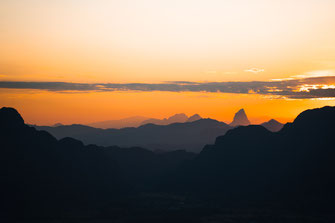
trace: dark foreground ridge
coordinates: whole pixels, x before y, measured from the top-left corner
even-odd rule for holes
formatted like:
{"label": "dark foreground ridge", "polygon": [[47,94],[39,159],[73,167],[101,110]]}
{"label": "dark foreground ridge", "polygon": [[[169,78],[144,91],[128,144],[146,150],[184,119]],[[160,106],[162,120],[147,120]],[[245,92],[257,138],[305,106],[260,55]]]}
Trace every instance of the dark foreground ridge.
{"label": "dark foreground ridge", "polygon": [[0,135],[1,143],[0,158],[2,199],[1,197],[0,221],[5,222],[11,220],[27,222],[97,222],[97,218],[103,222],[238,222],[334,222],[335,194],[335,152],[333,140],[335,129],[335,107],[324,107],[303,112],[291,123],[287,124],[278,132],[271,132],[261,126],[242,126],[229,130],[225,135],[218,137],[213,145],[207,145],[199,155],[182,151],[177,151],[159,154],[140,148],[101,147],[93,145],[84,146],[82,142],[71,138],[65,138],[58,140],[45,131],[38,131],[34,128],[26,125],[18,112],[12,108],[0,108]]}

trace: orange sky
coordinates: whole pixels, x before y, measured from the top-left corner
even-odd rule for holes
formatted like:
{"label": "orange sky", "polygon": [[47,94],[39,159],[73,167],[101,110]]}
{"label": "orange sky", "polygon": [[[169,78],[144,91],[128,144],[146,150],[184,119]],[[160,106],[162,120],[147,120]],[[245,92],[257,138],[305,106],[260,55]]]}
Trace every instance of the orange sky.
{"label": "orange sky", "polygon": [[[335,1],[331,0],[252,0],[168,0],[99,0],[93,1],[65,0],[53,1],[31,0],[1,0],[0,8],[0,81],[52,81],[90,83],[158,83],[169,81],[219,82],[224,81],[266,81],[300,75],[307,76],[335,76]],[[195,113],[229,122],[238,108],[244,108],[252,121],[259,122],[272,118],[282,121],[289,121],[305,109],[335,104],[332,98],[326,100],[306,99],[293,100],[268,98],[263,95],[193,92],[138,92],[132,91],[114,92],[80,92],[70,93],[35,90],[10,89],[2,88],[0,92],[0,106],[11,106],[17,108],[29,123],[52,124],[56,122],[69,123],[84,123],[121,118],[136,115],[162,118],[176,113],[183,112],[189,115]]]}
{"label": "orange sky", "polygon": [[274,118],[283,122],[291,121],[301,112],[306,109],[328,105],[335,106],[335,100],[311,100],[301,99],[297,100],[271,99],[258,95],[243,95],[215,93],[196,93],[184,92],[180,93],[162,92],[105,92],[83,93],[58,93],[42,91],[18,90],[1,90],[1,104],[5,106],[11,106],[17,108],[28,123],[35,124],[53,124],[59,122],[64,124],[79,123],[85,123],[129,117],[135,115],[163,118],[174,114],[183,112],[189,115],[198,113],[203,117],[211,117],[229,123],[232,121],[234,113],[243,107],[248,115],[251,122],[258,123]]}

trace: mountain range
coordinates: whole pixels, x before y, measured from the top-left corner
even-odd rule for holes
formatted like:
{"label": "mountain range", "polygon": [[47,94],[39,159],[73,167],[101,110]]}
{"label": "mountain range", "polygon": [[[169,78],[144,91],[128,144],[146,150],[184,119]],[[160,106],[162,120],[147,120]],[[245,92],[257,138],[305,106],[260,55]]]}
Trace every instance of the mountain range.
{"label": "mountain range", "polygon": [[[0,108],[0,139],[1,143],[0,158],[2,198],[0,202],[0,221],[7,222],[13,220],[21,222],[48,221],[71,222],[86,219],[108,219],[108,221],[133,222],[132,216],[136,217],[137,222],[175,222],[175,218],[182,222],[201,222],[196,219],[227,219],[231,222],[238,222],[241,217],[247,222],[298,222],[334,222],[333,211],[335,207],[335,153],[333,139],[335,128],[335,106],[303,111],[292,123],[288,123],[278,132],[272,132],[259,125],[240,126],[229,130],[217,138],[213,144],[205,146],[198,155],[180,150],[166,153],[155,153],[139,147],[121,148],[116,146],[104,147],[93,145],[86,146],[80,141],[68,137],[58,140],[46,131],[40,131],[26,124],[18,112],[12,108]],[[242,215],[233,215],[244,209],[248,211]],[[204,120],[188,123],[176,123],[173,125],[190,124]],[[298,217],[303,213],[303,219]]]}
{"label": "mountain range", "polygon": [[98,122],[90,123],[86,125],[91,127],[98,128],[107,129],[110,128],[114,128],[118,129],[128,127],[137,127],[141,125],[143,121],[147,120],[148,119],[147,117],[139,116],[132,116],[134,117],[130,117],[116,120],[110,120]]}
{"label": "mountain range", "polygon": [[167,153],[158,154],[139,147],[125,148],[115,147],[101,147],[93,145],[86,146],[80,141],[68,137],[58,140],[45,131],[39,131],[25,124],[23,119],[15,109],[3,107],[0,111],[0,132],[1,148],[0,152],[1,186],[2,196],[0,203],[0,221],[10,216],[9,220],[15,220],[17,216],[19,222],[24,218],[33,218],[37,216],[39,219],[49,216],[62,216],[67,215],[69,209],[78,215],[77,210],[81,210],[79,215],[86,215],[86,209],[93,210],[111,205],[118,201],[121,195],[128,196],[141,190],[151,188],[152,180],[165,173],[170,172],[184,161],[194,158],[195,154],[179,150]]}
{"label": "mountain range", "polygon": [[150,118],[141,116],[135,116],[127,118],[116,120],[111,120],[92,123],[87,124],[87,126],[91,126],[92,127],[105,129],[114,128],[118,129],[122,128],[131,127],[138,127],[142,125],[149,124],[164,125],[168,125],[174,123],[179,123],[195,121],[201,119],[201,115],[195,114],[189,117],[183,113],[179,113],[171,116],[167,118],[161,119]]}
{"label": "mountain range", "polygon": [[[79,140],[87,144],[94,144],[102,146],[111,146],[115,145],[123,147],[130,147],[134,146],[143,147],[155,151],[171,151],[180,149],[192,152],[200,152],[203,147],[207,144],[212,144],[218,136],[225,134],[228,130],[241,125],[249,125],[250,123],[243,108],[235,114],[234,120],[230,125],[213,119],[204,119],[197,114],[189,117],[184,114],[177,114],[172,116],[167,119],[149,119],[145,121],[138,127],[115,129],[101,129],[77,124],[73,125],[45,126],[33,126],[39,130],[44,130],[50,133],[58,139],[66,137],[71,137]],[[279,131],[283,125],[275,120],[261,124],[271,131]]]}
{"label": "mountain range", "polygon": [[246,202],[269,203],[281,201],[289,206],[311,206],[315,208],[326,209],[334,206],[332,201],[335,197],[335,149],[333,139],[333,135],[335,131],[335,107],[323,107],[323,108],[304,111],[291,123],[286,124],[279,132],[270,132],[262,126],[251,125],[243,126],[229,130],[225,135],[217,137],[215,144],[205,146],[199,155],[172,174],[170,178],[163,184],[165,189],[182,193],[192,193],[205,196],[215,196],[225,202],[241,203]]}
{"label": "mountain range", "polygon": [[66,137],[71,137],[80,140],[86,144],[94,144],[102,146],[110,146],[115,145],[123,147],[130,147],[134,146],[143,147],[155,151],[171,151],[180,149],[195,152],[199,152],[203,146],[209,143],[214,143],[216,137],[225,133],[231,128],[228,124],[211,119],[201,119],[193,122],[177,123],[166,125],[146,124],[136,128],[108,129],[101,129],[80,125],[60,126],[56,127],[40,126],[35,126],[36,129],[43,130],[48,132],[58,139]]}

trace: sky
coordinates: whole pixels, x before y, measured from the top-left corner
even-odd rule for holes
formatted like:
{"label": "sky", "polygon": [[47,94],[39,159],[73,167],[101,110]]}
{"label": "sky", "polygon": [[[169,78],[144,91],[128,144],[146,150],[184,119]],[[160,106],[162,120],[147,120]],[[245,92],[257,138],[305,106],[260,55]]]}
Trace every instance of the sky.
{"label": "sky", "polygon": [[283,122],[292,121],[302,110],[329,105],[335,106],[335,0],[327,0],[164,0],[59,0],[55,1],[31,0],[1,0],[0,5],[0,106],[16,107],[27,122],[35,124],[72,123],[86,123],[123,118],[136,115],[161,118],[182,112],[191,115],[195,113],[227,122],[231,121],[235,112],[241,108],[245,109],[252,122],[259,123],[274,117]]}

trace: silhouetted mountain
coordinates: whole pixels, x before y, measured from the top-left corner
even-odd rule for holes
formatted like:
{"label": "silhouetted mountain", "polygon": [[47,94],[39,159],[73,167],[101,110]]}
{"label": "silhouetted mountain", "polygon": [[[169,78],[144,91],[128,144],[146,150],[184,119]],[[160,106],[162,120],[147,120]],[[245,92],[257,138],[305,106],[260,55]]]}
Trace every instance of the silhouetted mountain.
{"label": "silhouetted mountain", "polygon": [[128,127],[137,127],[141,125],[143,121],[147,120],[148,119],[147,117],[139,116],[133,116],[135,117],[131,117],[117,120],[111,120],[98,122],[87,124],[89,126],[96,128],[108,129],[109,128],[116,128],[118,129]]}
{"label": "silhouetted mountain", "polygon": [[[24,124],[23,120],[16,110],[11,108],[2,108],[0,111],[0,135],[1,139],[0,162],[2,172],[1,177],[1,184],[2,190],[5,193],[1,200],[1,205],[0,216],[7,215],[19,216],[26,215],[32,216],[41,214],[41,216],[48,215],[53,211],[57,212],[61,208],[65,210],[69,205],[73,205],[86,206],[90,202],[114,195],[120,192],[120,179],[113,161],[100,152],[95,150],[83,150],[83,146],[78,144],[76,147],[70,146],[64,146],[48,133],[44,131],[36,131],[35,129]],[[48,200],[52,201],[47,206],[45,205]],[[90,182],[97,182],[93,184]]]}
{"label": "silhouetted mountain", "polygon": [[64,125],[61,123],[57,123],[53,125],[51,126],[53,127],[58,127]]}
{"label": "silhouetted mountain", "polygon": [[230,125],[231,126],[243,126],[250,125],[250,121],[248,119],[244,110],[245,109],[240,109],[235,115],[233,121]]}
{"label": "silhouetted mountain", "polygon": [[167,119],[168,120],[168,124],[175,123],[184,122],[188,119],[188,115],[187,117],[184,113],[179,113],[181,114],[176,114],[172,116]]}
{"label": "silhouetted mountain", "polygon": [[183,113],[179,113],[181,114],[176,114],[166,119],[167,118],[161,119],[149,119],[142,122],[141,125],[149,124],[164,125],[168,125],[174,123],[182,123],[187,121],[188,117]]}
{"label": "silhouetted mountain", "polygon": [[192,122],[202,119],[202,117],[200,115],[196,114],[195,114],[191,116],[187,119],[187,122]]}
{"label": "silhouetted mountain", "polygon": [[257,203],[262,205],[280,203],[287,207],[304,208],[311,207],[315,210],[333,210],[335,195],[335,152],[333,139],[335,130],[335,107],[325,107],[318,109],[308,110],[302,113],[291,123],[286,124],[281,131],[273,133],[261,126],[243,126],[230,130],[223,136],[218,137],[214,145],[207,145],[197,157],[183,166],[177,171],[163,184],[167,190],[178,191],[196,196],[209,196],[227,203]]}
{"label": "silhouetted mountain", "polygon": [[[323,107],[323,108],[304,111],[292,123],[288,123],[278,132],[271,132],[262,126],[256,125],[242,126],[231,129],[224,135],[217,137],[213,145],[206,145],[199,155],[182,151],[176,151],[158,154],[139,147],[126,148],[89,145],[85,146],[81,141],[68,137],[58,140],[45,131],[39,131],[32,127],[25,125],[23,119],[14,108],[0,108],[0,167],[1,173],[0,182],[2,194],[0,201],[0,222],[7,222],[103,222],[250,222],[254,221],[259,222],[334,222],[335,194],[335,153],[333,136],[335,131],[335,107]],[[213,126],[222,127],[222,123],[209,119],[202,119],[191,123],[177,123],[167,126],[159,126],[150,124],[137,128],[160,132],[165,137],[170,137],[160,129],[179,131],[189,130],[198,126],[210,128],[194,137],[194,141],[214,130]],[[109,131],[78,125],[73,126],[83,132]],[[136,128],[128,128],[133,134],[137,134]],[[66,131],[69,126],[56,127]]]}
{"label": "silhouetted mountain", "polygon": [[280,131],[283,127],[285,125],[273,119],[272,119],[267,122],[262,123],[261,125],[270,131],[275,132],[276,132]]}
{"label": "silhouetted mountain", "polygon": [[199,152],[205,144],[214,143],[216,136],[225,134],[231,127],[225,123],[210,119],[201,119],[195,122],[175,123],[168,125],[160,125],[148,124],[135,128],[111,129],[104,130],[81,125],[75,125],[55,127],[39,126],[34,126],[38,129],[47,131],[58,139],[69,137],[75,138],[82,141],[86,144],[94,144],[104,146],[110,146],[115,145],[123,147],[137,146],[146,148],[155,151],[165,151],[180,150],[180,149],[193,152]]}
{"label": "silhouetted mountain", "polygon": [[58,218],[70,215],[90,216],[102,208],[111,206],[121,198],[129,194],[150,189],[153,182],[158,176],[174,169],[184,161],[193,158],[194,154],[183,151],[176,151],[169,153],[159,154],[140,148],[99,147],[94,145],[85,146],[82,142],[69,137],[58,140],[45,131],[38,131],[34,128],[25,125],[23,119],[15,109],[3,107],[0,111],[0,139],[1,143],[0,158],[1,176],[0,180],[2,195],[0,203],[0,220],[5,217],[16,218],[41,218],[53,216]]}

